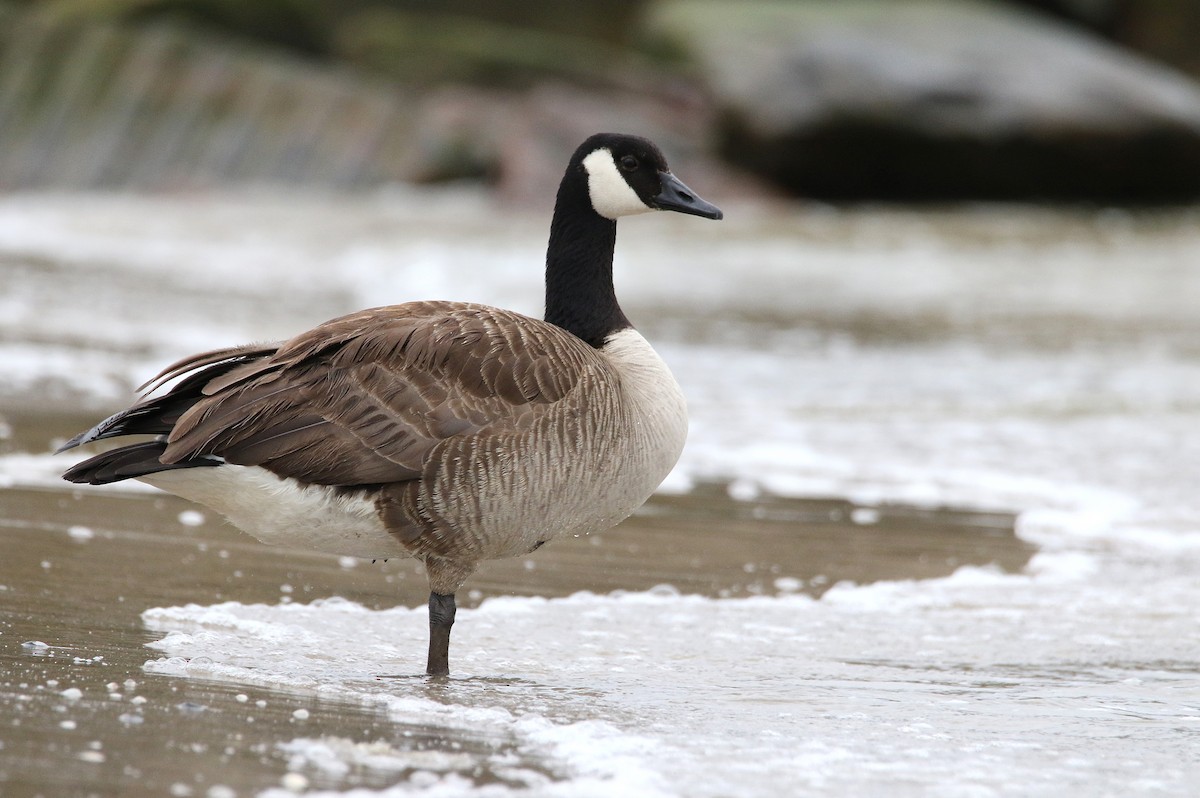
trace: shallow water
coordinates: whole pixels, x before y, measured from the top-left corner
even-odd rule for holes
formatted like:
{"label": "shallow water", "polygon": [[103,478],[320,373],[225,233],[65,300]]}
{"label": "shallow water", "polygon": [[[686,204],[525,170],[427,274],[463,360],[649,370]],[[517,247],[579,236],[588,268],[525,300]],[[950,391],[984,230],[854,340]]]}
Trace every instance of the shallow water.
{"label": "shallow water", "polygon": [[722,224],[655,215],[622,223],[616,280],[627,311],[675,369],[691,404],[692,432],[681,464],[652,503],[619,529],[591,539],[558,541],[526,559],[492,564],[469,583],[452,648],[453,679],[432,683],[419,676],[425,639],[424,580],[412,562],[370,564],[266,548],[180,501],[145,489],[68,490],[55,476],[72,460],[47,450],[117,405],[167,361],[194,350],[282,336],[353,308],[428,296],[480,300],[537,313],[544,218],[501,213],[463,195],[401,194],[364,198],[33,196],[0,201],[0,416],[0,794],[236,795],[371,789],[390,795],[1191,795],[1200,779],[1200,502],[1194,487],[1200,456],[1200,215],[983,208],[941,212],[733,207]]}
{"label": "shallow water", "polygon": [[[578,684],[580,658],[620,638],[598,595],[578,595],[533,622],[547,625],[540,635],[513,631],[497,596],[567,596],[578,591],[651,590],[624,600],[682,602],[679,591],[712,596],[819,594],[844,577],[864,580],[945,575],[963,563],[1025,565],[1033,549],[1015,538],[1008,515],[954,514],[885,507],[867,523],[853,523],[845,503],[775,499],[735,504],[714,487],[683,497],[660,497],[618,532],[549,546],[532,558],[485,566],[466,599],[461,619],[454,644],[456,675],[449,683],[423,680],[425,579],[413,562],[369,563],[267,548],[172,497],[31,488],[8,490],[1,528],[6,554],[0,705],[17,725],[4,730],[0,769],[8,788],[47,789],[49,793],[106,787],[163,794],[179,783],[203,792],[215,783],[245,791],[277,783],[293,760],[318,756],[303,745],[291,756],[281,745],[301,733],[356,757],[376,748],[386,764],[337,777],[318,766],[301,768],[314,783],[380,785],[427,767],[471,774],[521,768],[554,780],[568,777],[545,751],[522,749],[503,725],[479,734],[443,704],[534,714],[544,707],[589,718],[592,704],[612,701],[605,691]],[[157,660],[146,644],[170,654],[199,637],[216,646],[207,653]],[[423,702],[418,708],[390,712],[385,703],[402,697]],[[588,621],[552,618],[581,601]],[[587,626],[573,642],[562,622]],[[236,663],[258,672],[239,675],[222,672]],[[217,612],[223,619],[173,616]],[[234,635],[221,643],[211,634],[219,629]],[[182,606],[147,610],[148,601]],[[508,608],[529,615],[521,599]],[[282,673],[259,668],[274,660]],[[629,655],[616,653],[606,669]],[[522,663],[532,653],[545,662]],[[696,545],[700,535],[717,545]]]}

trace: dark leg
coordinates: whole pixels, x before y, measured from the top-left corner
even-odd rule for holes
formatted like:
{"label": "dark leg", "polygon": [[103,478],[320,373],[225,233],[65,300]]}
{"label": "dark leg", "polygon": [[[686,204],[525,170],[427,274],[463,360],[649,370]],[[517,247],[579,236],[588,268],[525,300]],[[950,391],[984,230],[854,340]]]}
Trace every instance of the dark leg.
{"label": "dark leg", "polygon": [[444,676],[449,674],[448,659],[448,651],[451,628],[455,620],[456,607],[454,594],[444,595],[431,591],[429,601],[429,618],[430,636],[427,667],[427,674],[433,676]]}

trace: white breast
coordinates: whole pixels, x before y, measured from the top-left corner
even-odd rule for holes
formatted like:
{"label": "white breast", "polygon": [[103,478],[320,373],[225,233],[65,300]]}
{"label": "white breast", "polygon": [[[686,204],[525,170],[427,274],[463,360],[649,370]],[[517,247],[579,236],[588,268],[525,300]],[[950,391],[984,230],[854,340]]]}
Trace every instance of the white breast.
{"label": "white breast", "polygon": [[651,491],[664,480],[678,460],[686,440],[688,423],[686,401],[681,389],[665,363],[641,334],[631,328],[612,334],[600,352],[610,361],[620,377],[628,415],[638,427],[632,433],[631,446],[641,447],[646,459],[646,479],[652,483]]}

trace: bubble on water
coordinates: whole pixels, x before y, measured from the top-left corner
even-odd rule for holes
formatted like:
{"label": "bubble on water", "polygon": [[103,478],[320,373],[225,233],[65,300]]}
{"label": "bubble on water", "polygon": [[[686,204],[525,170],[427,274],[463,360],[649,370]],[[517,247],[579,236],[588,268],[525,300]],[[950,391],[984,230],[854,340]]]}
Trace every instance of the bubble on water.
{"label": "bubble on water", "polygon": [[881,514],[878,509],[866,507],[855,507],[850,514],[850,518],[853,523],[860,525],[872,525],[877,524],[880,520]]}
{"label": "bubble on water", "polygon": [[179,676],[187,675],[188,671],[188,661],[182,657],[171,657],[148,661],[143,664],[143,668],[146,672],[155,674]]}
{"label": "bubble on water", "polygon": [[87,541],[91,540],[95,537],[95,533],[91,528],[84,526],[76,525],[68,527],[67,532],[68,536],[74,540],[81,541]]}
{"label": "bubble on water", "polygon": [[281,779],[281,785],[283,788],[296,793],[300,793],[306,790],[309,784],[309,779],[302,774],[298,773],[287,773]]}
{"label": "bubble on water", "polygon": [[748,479],[735,479],[729,483],[726,490],[728,495],[733,499],[739,501],[751,501],[758,498],[761,494],[761,487],[755,482]]}
{"label": "bubble on water", "polygon": [[774,580],[774,585],[777,590],[784,593],[793,593],[803,588],[803,580],[792,577],[780,577]]}
{"label": "bubble on water", "polygon": [[61,691],[60,695],[67,700],[73,701],[81,699],[83,694],[80,688],[72,687]]}
{"label": "bubble on water", "polygon": [[292,714],[293,718],[300,720],[307,720],[310,716],[309,710],[302,708],[295,710]]}
{"label": "bubble on water", "polygon": [[205,515],[200,511],[189,509],[180,512],[177,518],[180,523],[185,526],[194,527],[204,524],[206,519]]}

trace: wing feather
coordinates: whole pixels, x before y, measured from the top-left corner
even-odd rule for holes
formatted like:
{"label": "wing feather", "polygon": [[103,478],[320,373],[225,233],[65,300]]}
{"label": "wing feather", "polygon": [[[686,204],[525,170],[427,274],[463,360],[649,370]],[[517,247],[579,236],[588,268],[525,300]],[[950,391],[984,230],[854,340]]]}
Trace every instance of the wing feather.
{"label": "wing feather", "polygon": [[202,369],[231,360],[251,360],[246,364],[234,367],[229,373],[237,373],[241,369],[262,362],[256,359],[264,357],[275,351],[279,344],[250,344],[241,346],[199,353],[173,363],[151,379],[139,386],[138,391],[143,394],[147,394],[176,378],[185,374],[197,372]]}
{"label": "wing feather", "polygon": [[[575,388],[585,370],[600,359],[588,345],[555,326],[511,312],[479,305],[426,302],[372,309],[333,320],[280,345],[276,352],[225,371],[203,386],[203,396],[182,415],[169,437],[163,463],[180,462],[206,455],[220,456],[230,463],[261,466],[305,482],[346,486],[406,481],[420,476],[432,451],[441,441],[458,436],[506,434],[527,427]],[[203,355],[192,360],[204,366]],[[176,375],[188,370],[176,366]]]}

